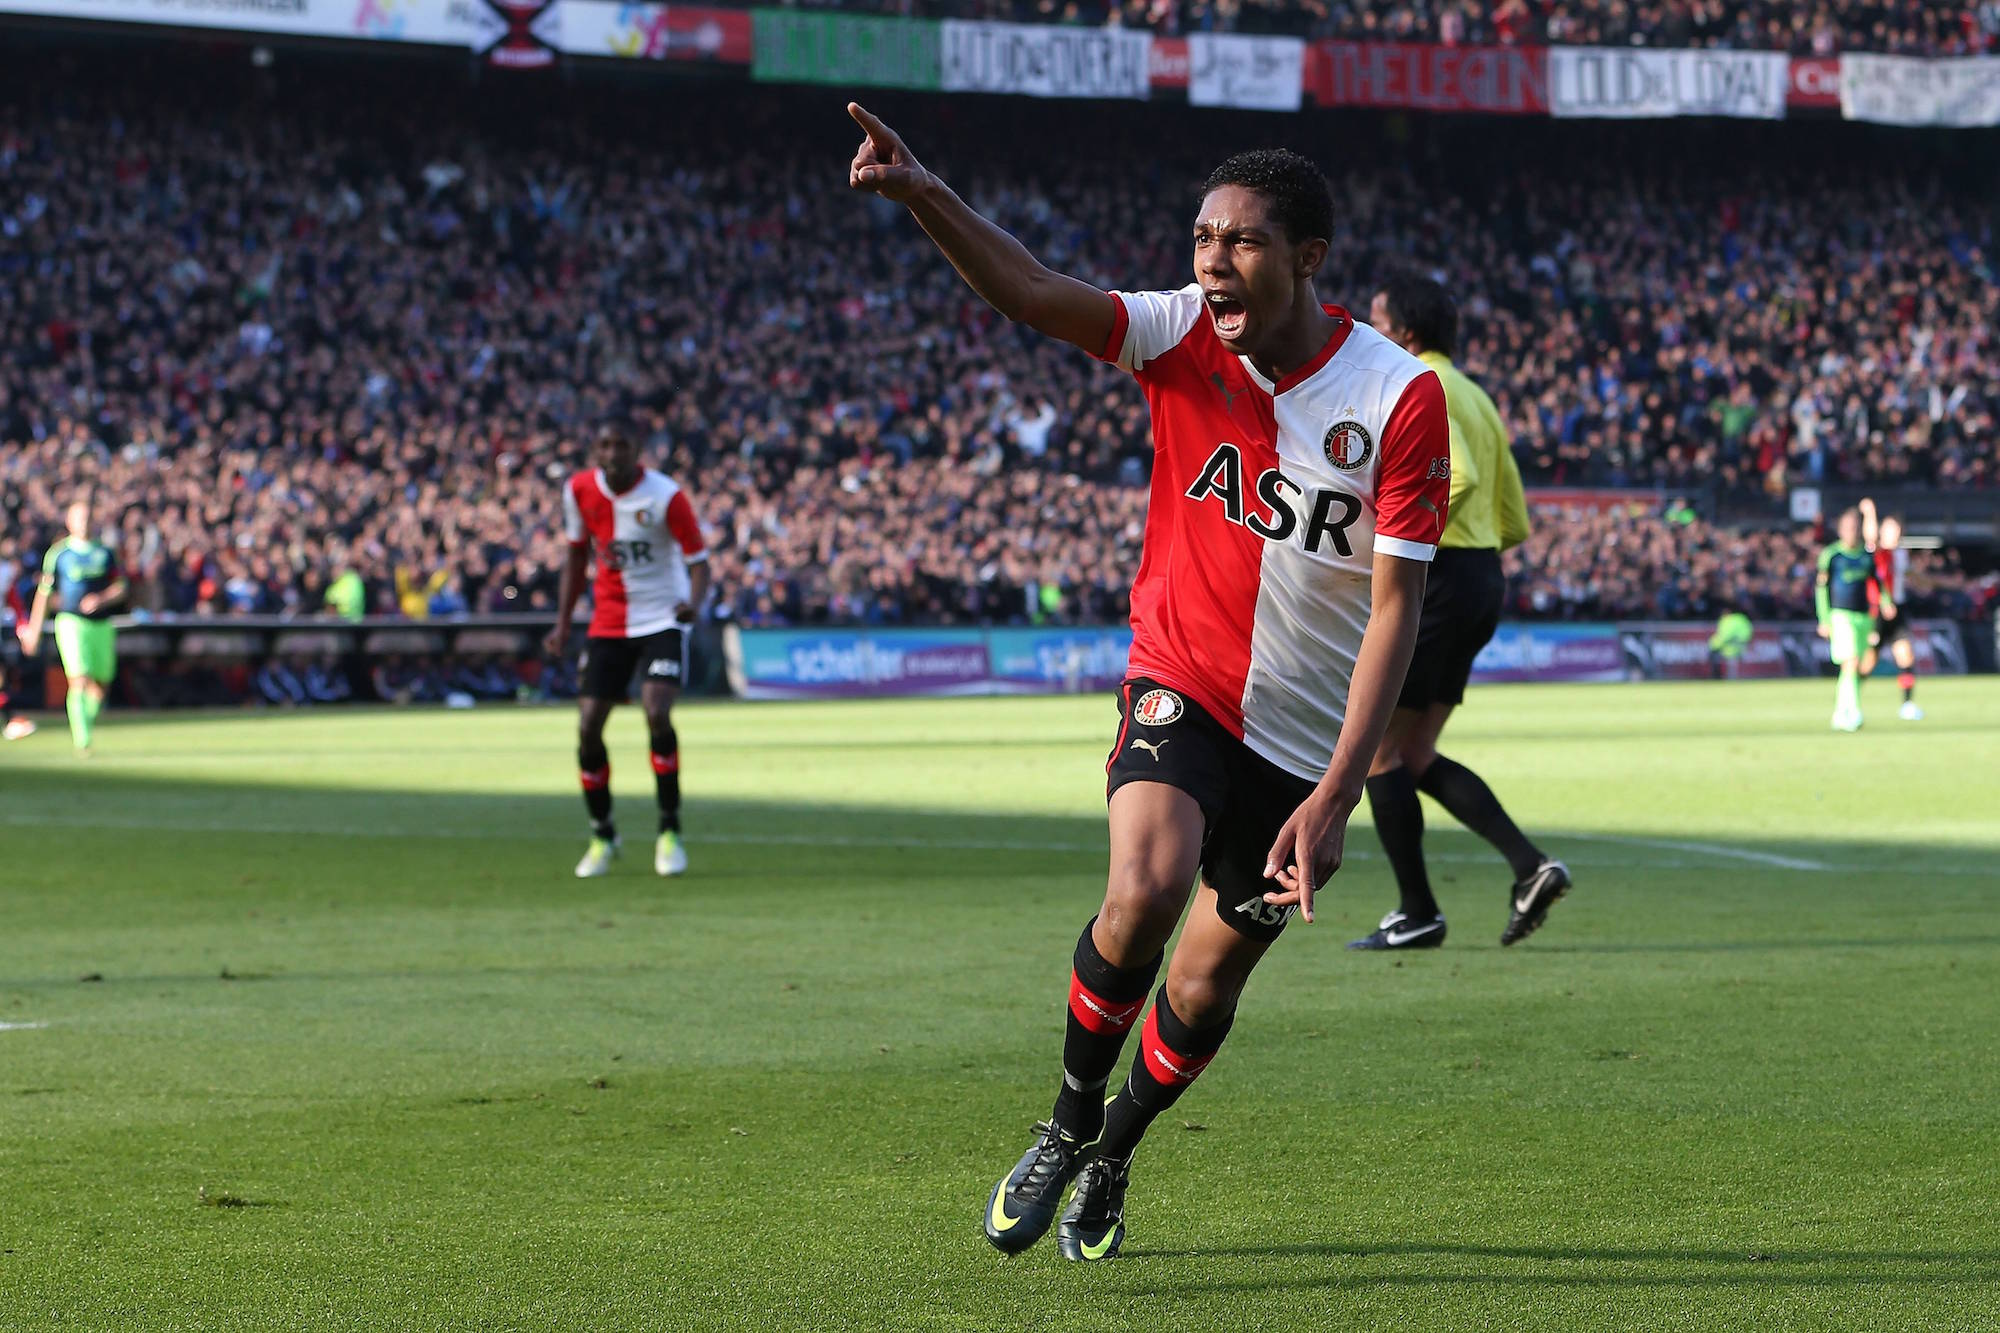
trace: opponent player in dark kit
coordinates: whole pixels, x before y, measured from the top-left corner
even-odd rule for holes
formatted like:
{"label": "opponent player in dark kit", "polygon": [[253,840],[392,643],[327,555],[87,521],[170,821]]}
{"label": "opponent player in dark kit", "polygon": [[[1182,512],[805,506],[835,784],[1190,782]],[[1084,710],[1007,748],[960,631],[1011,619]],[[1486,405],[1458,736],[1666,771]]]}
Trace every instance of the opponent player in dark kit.
{"label": "opponent player in dark kit", "polygon": [[[1340,866],[1346,830],[1411,658],[1426,572],[1447,517],[1450,462],[1444,393],[1434,372],[1338,307],[1322,305],[1313,285],[1333,231],[1332,191],[1313,164],[1290,152],[1239,153],[1210,174],[1192,221],[1193,283],[1174,292],[1109,293],[1043,267],[1015,239],[970,209],[877,118],[849,104],[866,136],[850,166],[849,185],[903,203],[976,293],[1005,315],[1134,373],[1148,399],[1156,449],[1143,554],[1132,592],[1133,647],[1108,769],[1110,868],[1105,900],[1075,946],[1059,1093],[1035,1143],[993,1188],[982,1219],[988,1240],[1006,1253],[1023,1251],[1050,1228],[1072,1179],[1077,1183],[1057,1235],[1065,1258],[1094,1261],[1119,1249],[1132,1153],[1150,1124],[1203,1072],[1225,1040],[1247,977],[1296,911],[1312,921],[1314,891]],[[1127,1077],[1107,1105],[1104,1093],[1130,1032],[1141,1038]],[[1146,1007],[1170,935],[1188,914],[1163,985]]]}

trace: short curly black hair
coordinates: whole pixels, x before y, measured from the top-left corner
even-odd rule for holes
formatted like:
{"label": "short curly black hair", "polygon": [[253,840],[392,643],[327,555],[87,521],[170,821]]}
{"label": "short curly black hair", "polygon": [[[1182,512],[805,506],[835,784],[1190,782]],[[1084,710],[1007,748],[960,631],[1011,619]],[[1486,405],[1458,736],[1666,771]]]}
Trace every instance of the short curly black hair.
{"label": "short curly black hair", "polygon": [[1333,231],[1333,199],[1330,184],[1316,166],[1304,156],[1286,149],[1260,149],[1234,154],[1212,170],[1201,189],[1201,199],[1219,188],[1233,185],[1252,190],[1270,201],[1274,216],[1294,245],[1314,238],[1331,242]]}

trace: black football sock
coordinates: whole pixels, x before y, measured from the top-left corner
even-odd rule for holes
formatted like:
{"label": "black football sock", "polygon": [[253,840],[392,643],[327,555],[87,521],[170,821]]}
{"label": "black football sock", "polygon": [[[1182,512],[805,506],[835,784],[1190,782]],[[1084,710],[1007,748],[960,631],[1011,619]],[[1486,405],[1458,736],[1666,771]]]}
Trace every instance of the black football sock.
{"label": "black football sock", "polygon": [[0,689],[0,726],[12,721],[13,715],[13,709],[9,693],[4,689]]}
{"label": "black football sock", "polygon": [[1376,831],[1399,886],[1401,912],[1415,919],[1429,919],[1441,914],[1429,883],[1422,848],[1424,826],[1422,808],[1417,793],[1417,787],[1406,768],[1399,767],[1388,772],[1368,777],[1365,783]]}
{"label": "black football sock", "polygon": [[1900,671],[1898,677],[1898,684],[1901,690],[1903,702],[1908,703],[1912,701],[1916,676],[1912,671]]}
{"label": "black football sock", "polygon": [[1416,786],[1437,800],[1456,820],[1500,851],[1509,863],[1517,881],[1527,880],[1545,860],[1544,854],[1526,838],[1504,810],[1486,783],[1479,776],[1459,763],[1438,754]]}
{"label": "black football sock", "polygon": [[611,819],[612,799],[610,788],[610,765],[607,750],[600,736],[581,741],[578,749],[579,779],[594,834],[609,839],[617,835]]}
{"label": "black football sock", "polygon": [[677,733],[669,721],[650,732],[650,759],[655,776],[660,831],[680,831],[680,787]]}
{"label": "black football sock", "polygon": [[1096,1138],[1104,1122],[1104,1088],[1157,975],[1164,954],[1137,968],[1119,968],[1102,957],[1091,938],[1095,917],[1082,931],[1074,953],[1063,1056],[1063,1083],[1050,1118],[1060,1132],[1084,1143]]}
{"label": "black football sock", "polygon": [[1218,1025],[1191,1030],[1173,1013],[1165,986],[1161,987],[1141,1032],[1141,1040],[1125,1084],[1107,1107],[1104,1130],[1098,1146],[1099,1156],[1117,1161],[1129,1158],[1154,1119],[1169,1108],[1210,1063],[1233,1025],[1233,1012]]}

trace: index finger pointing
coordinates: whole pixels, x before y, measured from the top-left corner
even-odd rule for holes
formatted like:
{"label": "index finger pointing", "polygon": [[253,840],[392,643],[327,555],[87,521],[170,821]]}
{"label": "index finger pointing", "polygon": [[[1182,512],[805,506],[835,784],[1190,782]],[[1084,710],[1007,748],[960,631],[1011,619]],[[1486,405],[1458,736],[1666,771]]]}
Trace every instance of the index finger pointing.
{"label": "index finger pointing", "polygon": [[898,136],[878,118],[857,103],[849,102],[847,108],[850,116],[856,121],[879,150],[892,148],[899,143]]}

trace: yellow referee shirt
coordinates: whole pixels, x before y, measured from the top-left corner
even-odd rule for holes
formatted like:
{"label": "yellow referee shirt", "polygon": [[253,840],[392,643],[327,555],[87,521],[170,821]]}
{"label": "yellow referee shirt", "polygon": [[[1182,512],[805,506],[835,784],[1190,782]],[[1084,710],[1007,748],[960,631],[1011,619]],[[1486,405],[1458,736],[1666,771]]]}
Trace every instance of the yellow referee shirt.
{"label": "yellow referee shirt", "polygon": [[1489,396],[1440,352],[1426,351],[1418,358],[1439,375],[1447,404],[1452,475],[1449,496],[1449,519],[1439,543],[1443,547],[1508,550],[1526,540],[1530,530],[1522,482],[1501,417]]}

